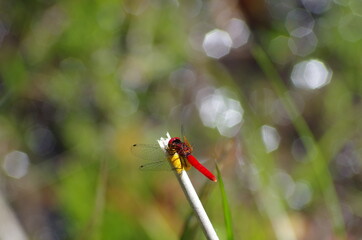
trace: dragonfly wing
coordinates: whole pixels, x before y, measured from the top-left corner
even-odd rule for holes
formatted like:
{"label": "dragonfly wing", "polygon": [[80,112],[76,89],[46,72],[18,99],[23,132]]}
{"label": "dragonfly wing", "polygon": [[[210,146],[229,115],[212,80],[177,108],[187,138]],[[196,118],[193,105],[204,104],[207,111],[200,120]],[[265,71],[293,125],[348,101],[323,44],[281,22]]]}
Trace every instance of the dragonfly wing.
{"label": "dragonfly wing", "polygon": [[192,153],[193,149],[193,148],[185,136],[183,138],[184,142],[191,150]]}
{"label": "dragonfly wing", "polygon": [[151,162],[157,162],[162,160],[165,159],[165,154],[162,150],[158,144],[135,144],[131,146],[131,151],[133,155],[141,159]]}
{"label": "dragonfly wing", "polygon": [[139,169],[143,171],[161,171],[159,170],[170,171],[171,169],[171,168],[170,164],[166,161],[157,161],[159,162],[154,162],[145,164],[140,166]]}
{"label": "dragonfly wing", "polygon": [[158,144],[134,144],[131,148],[131,152],[137,157],[145,161],[145,164],[142,165],[138,168],[143,171],[158,171],[167,170],[167,171],[171,170],[171,167],[166,158],[166,153],[164,153]]}

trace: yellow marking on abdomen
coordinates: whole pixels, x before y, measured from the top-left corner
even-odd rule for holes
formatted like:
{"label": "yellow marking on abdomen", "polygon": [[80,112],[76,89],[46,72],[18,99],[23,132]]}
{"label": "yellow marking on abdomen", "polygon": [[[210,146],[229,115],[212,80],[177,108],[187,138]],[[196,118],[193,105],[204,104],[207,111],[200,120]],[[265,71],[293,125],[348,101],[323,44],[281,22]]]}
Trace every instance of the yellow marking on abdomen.
{"label": "yellow marking on abdomen", "polygon": [[181,162],[181,160],[178,154],[179,153],[174,153],[173,155],[169,156],[169,160],[174,168],[178,174],[182,174],[181,173],[183,169],[183,166]]}

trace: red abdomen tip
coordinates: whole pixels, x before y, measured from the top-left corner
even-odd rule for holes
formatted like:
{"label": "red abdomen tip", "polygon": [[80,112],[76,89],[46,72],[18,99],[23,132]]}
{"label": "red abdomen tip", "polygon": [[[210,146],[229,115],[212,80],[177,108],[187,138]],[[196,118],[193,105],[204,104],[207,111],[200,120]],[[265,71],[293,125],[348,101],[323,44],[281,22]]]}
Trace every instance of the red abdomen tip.
{"label": "red abdomen tip", "polygon": [[187,158],[188,162],[199,171],[205,176],[209,179],[214,182],[217,182],[217,180],[215,176],[206,168],[193,156],[192,155],[188,155]]}

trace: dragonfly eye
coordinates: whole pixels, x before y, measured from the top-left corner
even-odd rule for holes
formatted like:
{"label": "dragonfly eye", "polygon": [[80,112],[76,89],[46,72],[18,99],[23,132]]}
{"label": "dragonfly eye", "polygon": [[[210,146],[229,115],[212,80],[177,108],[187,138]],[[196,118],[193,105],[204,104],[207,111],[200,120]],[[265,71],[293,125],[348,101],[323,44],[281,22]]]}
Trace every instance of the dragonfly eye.
{"label": "dragonfly eye", "polygon": [[180,138],[176,137],[173,137],[175,138],[171,138],[169,141],[169,144],[177,144],[181,143],[181,142]]}

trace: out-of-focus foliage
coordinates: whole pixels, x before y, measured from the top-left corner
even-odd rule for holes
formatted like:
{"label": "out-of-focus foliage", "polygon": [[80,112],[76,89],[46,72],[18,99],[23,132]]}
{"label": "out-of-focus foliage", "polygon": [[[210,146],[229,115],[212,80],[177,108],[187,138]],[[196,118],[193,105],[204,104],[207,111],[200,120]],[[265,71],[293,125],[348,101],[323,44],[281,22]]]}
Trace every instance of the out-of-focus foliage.
{"label": "out-of-focus foliage", "polygon": [[[2,225],[11,226],[6,229],[0,227],[1,239],[179,239],[190,208],[173,174],[165,172],[140,172],[137,167],[141,164],[129,151],[133,143],[153,143],[168,131],[178,137],[182,124],[199,160],[212,170],[214,160],[218,161],[230,209],[235,239],[354,239],[361,235],[362,198],[361,157],[362,150],[361,121],[361,93],[362,6],[358,0],[292,0],[186,1],[136,0],[66,1],[0,1],[0,208]],[[203,203],[221,239],[232,235],[225,227],[221,193],[212,182]],[[191,178],[199,190],[207,180],[198,172],[190,170]],[[202,232],[197,228],[192,235],[202,239]]]}

